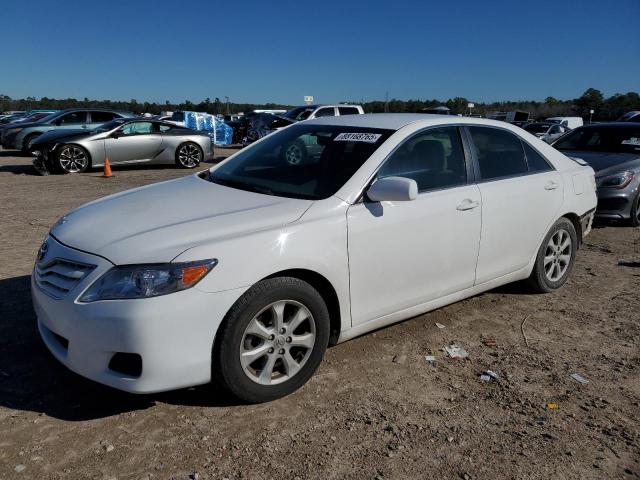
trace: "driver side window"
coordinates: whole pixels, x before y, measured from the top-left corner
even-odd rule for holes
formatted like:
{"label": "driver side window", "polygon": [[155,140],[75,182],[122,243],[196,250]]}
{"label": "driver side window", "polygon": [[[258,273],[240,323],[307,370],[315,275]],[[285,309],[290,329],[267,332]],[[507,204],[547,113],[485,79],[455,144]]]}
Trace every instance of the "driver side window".
{"label": "driver side window", "polygon": [[71,112],[67,114],[60,117],[59,122],[60,125],[68,125],[81,124],[85,124],[87,119],[87,112],[83,111],[78,112]]}
{"label": "driver side window", "polygon": [[466,184],[467,178],[464,151],[457,126],[432,129],[416,135],[400,146],[385,162],[377,174],[377,178],[381,178],[393,176],[409,178],[416,181],[419,192],[448,188]]}
{"label": "driver side window", "polygon": [[121,128],[122,134],[125,136],[139,135],[144,134],[148,134],[153,133],[153,122],[133,122],[129,123]]}

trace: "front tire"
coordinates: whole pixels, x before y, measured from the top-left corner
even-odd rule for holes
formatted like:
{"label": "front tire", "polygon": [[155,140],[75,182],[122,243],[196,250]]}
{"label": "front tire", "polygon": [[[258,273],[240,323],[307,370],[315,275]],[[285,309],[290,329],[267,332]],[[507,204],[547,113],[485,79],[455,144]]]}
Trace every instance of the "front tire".
{"label": "front tire", "polygon": [[65,145],[60,148],[57,154],[57,167],[63,174],[80,173],[84,172],[90,167],[90,158],[86,149],[78,145],[69,144],[71,145]]}
{"label": "front tire", "polygon": [[180,168],[191,169],[197,167],[203,159],[204,155],[202,150],[195,142],[185,142],[176,149],[176,163]]}
{"label": "front tire", "polygon": [[538,252],[533,270],[529,279],[529,283],[535,291],[547,293],[559,288],[566,282],[574,265],[578,243],[575,227],[571,221],[563,217],[555,223],[545,237]]}
{"label": "front tire", "polygon": [[294,277],[279,277],[260,281],[242,296],[230,310],[218,331],[214,347],[212,365],[214,378],[235,397],[245,402],[256,403],[266,402],[288,395],[304,385],[317,369],[327,348],[329,337],[329,315],[326,305],[318,292],[308,283]]}

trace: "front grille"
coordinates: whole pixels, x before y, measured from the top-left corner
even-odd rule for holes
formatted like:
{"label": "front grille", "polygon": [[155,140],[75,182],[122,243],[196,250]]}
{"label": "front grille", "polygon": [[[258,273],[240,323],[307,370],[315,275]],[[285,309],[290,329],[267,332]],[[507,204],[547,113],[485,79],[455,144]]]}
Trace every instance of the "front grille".
{"label": "front grille", "polygon": [[56,258],[43,264],[36,264],[34,271],[35,281],[39,288],[48,295],[56,299],[61,299],[84,279],[96,266],[92,265],[75,262],[63,259]]}

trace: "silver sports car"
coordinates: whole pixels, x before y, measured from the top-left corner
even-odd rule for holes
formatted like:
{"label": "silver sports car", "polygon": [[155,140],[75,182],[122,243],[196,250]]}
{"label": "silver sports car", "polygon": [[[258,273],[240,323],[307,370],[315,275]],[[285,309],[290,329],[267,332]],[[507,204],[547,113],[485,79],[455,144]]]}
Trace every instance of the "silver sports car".
{"label": "silver sports car", "polygon": [[73,130],[55,131],[44,133],[33,142],[31,150],[35,153],[34,166],[42,172],[80,173],[92,167],[102,167],[106,157],[112,166],[141,163],[158,164],[174,164],[182,168],[195,168],[202,161],[207,161],[213,159],[213,140],[204,133],[157,120],[137,118],[138,119],[116,119],[93,130]]}

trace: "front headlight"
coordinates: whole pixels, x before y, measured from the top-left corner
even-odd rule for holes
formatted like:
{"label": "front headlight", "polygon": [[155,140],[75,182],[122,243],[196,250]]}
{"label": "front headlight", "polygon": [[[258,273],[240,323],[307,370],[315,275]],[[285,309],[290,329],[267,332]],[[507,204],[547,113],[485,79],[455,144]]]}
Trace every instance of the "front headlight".
{"label": "front headlight", "polygon": [[87,303],[102,300],[127,299],[148,298],[172,293],[190,288],[199,282],[218,263],[216,258],[194,262],[141,265],[130,265],[113,267],[92,284],[89,288],[81,297],[79,301]]}
{"label": "front headlight", "polygon": [[634,176],[634,172],[630,171],[626,171],[617,174],[605,177],[600,183],[600,186],[606,188],[614,188],[621,189],[626,187],[630,183]]}
{"label": "front headlight", "polygon": [[7,130],[7,135],[11,135],[16,134],[23,130],[23,128],[12,128]]}

